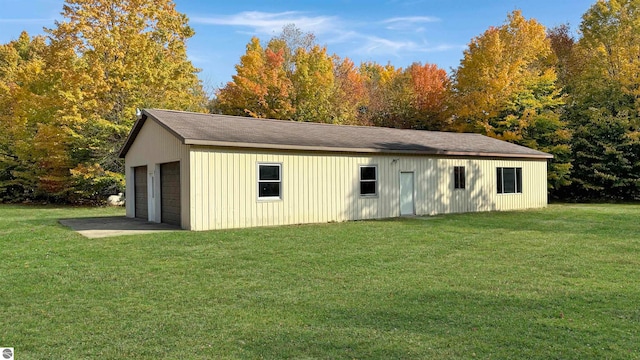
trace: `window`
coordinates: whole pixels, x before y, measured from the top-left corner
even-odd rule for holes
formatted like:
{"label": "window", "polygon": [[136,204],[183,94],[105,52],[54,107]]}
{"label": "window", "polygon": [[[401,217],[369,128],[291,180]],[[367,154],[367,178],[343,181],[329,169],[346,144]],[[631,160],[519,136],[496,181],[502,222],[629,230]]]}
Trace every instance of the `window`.
{"label": "window", "polygon": [[258,167],[259,172],[258,183],[258,199],[281,199],[281,164],[259,164]]}
{"label": "window", "polygon": [[465,167],[463,166],[455,166],[454,169],[454,188],[457,189],[465,189],[466,187],[465,171]]}
{"label": "window", "polygon": [[360,166],[360,178],[359,176],[360,184],[360,196],[373,196],[377,195],[377,166]]}
{"label": "window", "polygon": [[503,168],[499,167],[497,170],[497,193],[501,194],[518,193],[522,193],[522,168]]}

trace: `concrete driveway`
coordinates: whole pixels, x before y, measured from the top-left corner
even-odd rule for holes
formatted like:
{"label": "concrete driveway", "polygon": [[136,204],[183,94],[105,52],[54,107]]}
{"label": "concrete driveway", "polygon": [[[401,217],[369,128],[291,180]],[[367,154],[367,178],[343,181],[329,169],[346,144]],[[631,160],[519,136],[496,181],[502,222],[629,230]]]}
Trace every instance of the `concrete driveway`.
{"label": "concrete driveway", "polygon": [[100,217],[78,218],[60,219],[59,223],[72,229],[84,236],[90,238],[98,238],[125,235],[132,235],[161,232],[174,231],[181,231],[180,227],[166,224],[152,223],[141,219],[133,218],[129,218],[122,216],[111,216],[109,217]]}

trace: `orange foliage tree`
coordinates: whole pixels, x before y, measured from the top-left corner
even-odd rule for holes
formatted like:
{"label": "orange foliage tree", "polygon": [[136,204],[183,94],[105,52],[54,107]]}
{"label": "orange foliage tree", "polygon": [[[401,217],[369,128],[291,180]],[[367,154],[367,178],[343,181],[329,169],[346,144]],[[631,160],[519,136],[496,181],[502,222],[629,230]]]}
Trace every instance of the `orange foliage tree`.
{"label": "orange foliage tree", "polygon": [[233,81],[229,82],[217,92],[217,108],[223,113],[231,115],[248,116],[259,118],[288,119],[293,115],[293,109],[289,97],[292,90],[292,84],[284,70],[284,50],[280,49],[275,51],[271,48],[263,49],[258,38],[254,36],[247,45],[246,53],[241,57],[240,62],[236,67],[237,74],[233,76]]}

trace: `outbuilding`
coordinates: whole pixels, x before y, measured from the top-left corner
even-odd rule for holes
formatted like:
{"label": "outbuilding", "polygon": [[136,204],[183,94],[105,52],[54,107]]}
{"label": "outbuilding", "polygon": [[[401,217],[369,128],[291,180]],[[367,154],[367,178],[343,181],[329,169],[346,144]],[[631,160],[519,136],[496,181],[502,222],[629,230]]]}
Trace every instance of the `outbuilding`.
{"label": "outbuilding", "polygon": [[142,111],[119,154],[125,160],[126,182],[126,215],[151,221],[180,225],[183,229],[202,230],[384,218],[403,216],[538,208],[547,206],[547,164],[550,154],[477,134],[441,132],[298,122],[152,109]]}

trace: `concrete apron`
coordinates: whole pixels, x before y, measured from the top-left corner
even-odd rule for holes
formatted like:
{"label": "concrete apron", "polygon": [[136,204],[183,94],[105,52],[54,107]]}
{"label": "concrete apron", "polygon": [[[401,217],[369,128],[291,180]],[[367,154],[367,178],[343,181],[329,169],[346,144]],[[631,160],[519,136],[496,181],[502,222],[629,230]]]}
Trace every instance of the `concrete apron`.
{"label": "concrete apron", "polygon": [[112,216],[108,217],[100,217],[78,218],[60,219],[59,223],[70,228],[75,231],[88,238],[97,238],[127,235],[133,235],[172,231],[181,231],[180,227],[161,223],[152,223],[141,219],[133,218],[129,218],[122,216]]}

